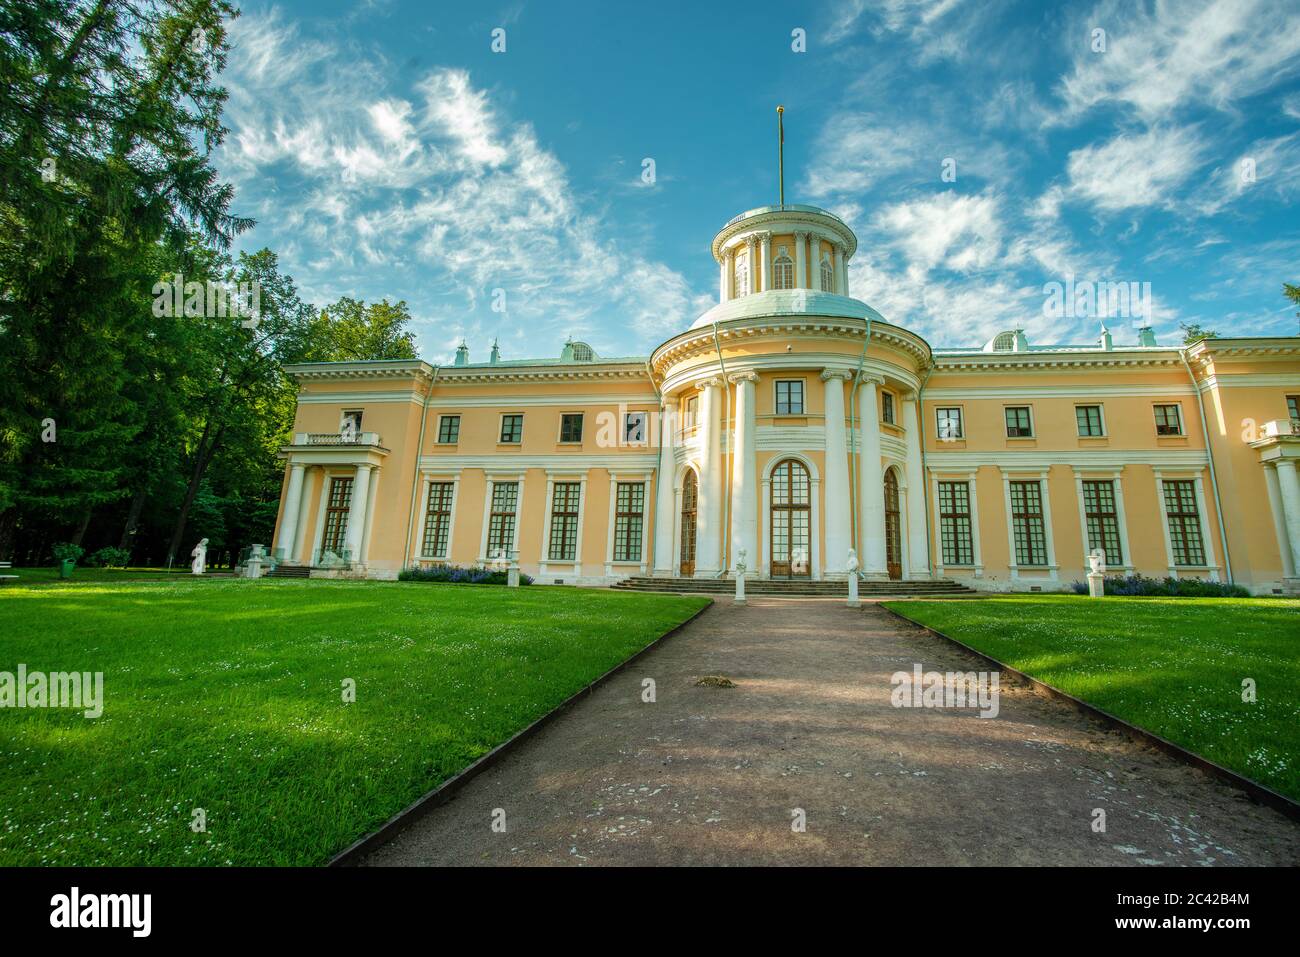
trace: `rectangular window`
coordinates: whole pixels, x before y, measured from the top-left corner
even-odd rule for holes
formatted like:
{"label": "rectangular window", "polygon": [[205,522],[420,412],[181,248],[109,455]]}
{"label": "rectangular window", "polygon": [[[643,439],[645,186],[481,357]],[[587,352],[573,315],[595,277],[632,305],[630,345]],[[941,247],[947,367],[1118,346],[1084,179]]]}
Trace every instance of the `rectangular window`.
{"label": "rectangular window", "polygon": [[962,417],[962,409],[958,407],[936,409],[937,434],[939,439],[961,439],[964,435]]}
{"label": "rectangular window", "polygon": [[450,481],[430,483],[421,554],[425,557],[442,558],[448,557],[453,485]]}
{"label": "rectangular window", "polygon": [[340,428],[341,439],[345,442],[354,442],[359,441],[363,412],[359,410],[349,410],[342,413]]}
{"label": "rectangular window", "polygon": [[974,565],[969,482],[939,482],[939,496],[941,548],[943,564],[957,566]]}
{"label": "rectangular window", "polygon": [[1180,412],[1180,408],[1177,404],[1155,405],[1154,410],[1157,435],[1164,435],[1179,436],[1183,434]]}
{"label": "rectangular window", "polygon": [[1005,407],[1006,437],[1032,437],[1032,431],[1031,416],[1029,407]]}
{"label": "rectangular window", "polygon": [[487,546],[488,552],[487,557],[494,559],[505,559],[510,557],[514,549],[514,538],[519,489],[518,482],[494,482],[492,488],[491,508]]}
{"label": "rectangular window", "polygon": [[346,537],[347,520],[351,502],[353,479],[349,477],[336,477],[331,479],[322,542],[322,552],[332,552],[338,555],[342,554]]}
{"label": "rectangular window", "polygon": [[501,424],[500,443],[507,444],[516,444],[521,443],[523,422],[523,414],[508,414],[502,416]]}
{"label": "rectangular window", "polygon": [[570,562],[576,560],[578,523],[581,492],[581,483],[575,482],[554,483],[553,490],[550,535],[548,554],[548,560]]}
{"label": "rectangular window", "polygon": [[1089,552],[1100,548],[1104,553],[1105,563],[1109,566],[1123,565],[1124,559],[1120,541],[1114,484],[1112,480],[1099,481],[1083,481],[1084,513],[1087,527]]}
{"label": "rectangular window", "polygon": [[440,417],[438,437],[438,444],[456,444],[458,440],[460,421],[460,415],[444,415]]}
{"label": "rectangular window", "polygon": [[775,398],[776,406],[775,411],[777,415],[804,415],[804,382],[800,380],[776,380],[775,385]]}
{"label": "rectangular window", "polygon": [[1043,566],[1048,565],[1045,538],[1040,481],[1009,482],[1016,565],[1031,566]]}
{"label": "rectangular window", "polygon": [[881,397],[881,415],[882,421],[888,424],[896,424],[894,394],[883,390],[880,395]]}
{"label": "rectangular window", "polygon": [[616,518],[614,544],[614,562],[640,562],[642,554],[645,490],[645,483],[618,483],[616,493]]}
{"label": "rectangular window", "polygon": [[1093,405],[1076,406],[1077,434],[1081,437],[1097,437],[1103,435],[1101,407]]}
{"label": "rectangular window", "polygon": [[647,444],[648,426],[648,412],[630,412],[625,414],[623,435],[625,445],[643,445]]}
{"label": "rectangular window", "polygon": [[685,403],[683,428],[690,428],[695,427],[698,423],[698,396],[690,396]]}
{"label": "rectangular window", "polygon": [[560,432],[560,443],[578,443],[582,442],[583,422],[583,414],[579,413],[562,414]]}
{"label": "rectangular window", "polygon": [[1289,417],[1293,434],[1297,433],[1300,429],[1300,396],[1296,395],[1288,395],[1286,398]]}
{"label": "rectangular window", "polygon": [[1205,559],[1194,480],[1163,480],[1164,498],[1169,527],[1170,540],[1175,566],[1205,566]]}

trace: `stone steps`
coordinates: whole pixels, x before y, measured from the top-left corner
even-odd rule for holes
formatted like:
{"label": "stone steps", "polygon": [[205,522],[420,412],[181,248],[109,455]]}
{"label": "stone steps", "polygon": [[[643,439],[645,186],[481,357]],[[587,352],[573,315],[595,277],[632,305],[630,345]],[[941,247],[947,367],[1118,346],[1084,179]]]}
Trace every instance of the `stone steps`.
{"label": "stone steps", "polygon": [[[732,595],[736,592],[734,579],[687,579],[634,576],[615,583],[611,588],[624,591]],[[979,593],[951,579],[918,581],[864,581],[859,583],[859,596],[865,598],[888,596],[931,596],[942,597],[975,595]],[[839,581],[746,580],[746,595],[761,596],[847,597],[847,583]]]}
{"label": "stone steps", "polygon": [[280,564],[270,571],[266,577],[279,578],[288,578],[305,579],[310,577],[310,567],[303,565],[292,565]]}

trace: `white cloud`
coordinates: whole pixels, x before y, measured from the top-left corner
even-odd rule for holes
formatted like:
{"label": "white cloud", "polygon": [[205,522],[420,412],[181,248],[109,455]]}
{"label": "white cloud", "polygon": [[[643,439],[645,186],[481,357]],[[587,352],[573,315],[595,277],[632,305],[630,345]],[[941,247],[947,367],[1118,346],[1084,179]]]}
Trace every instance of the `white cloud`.
{"label": "white cloud", "polygon": [[[425,346],[441,350],[459,334],[495,333],[531,355],[556,355],[566,333],[588,335],[600,351],[644,351],[667,335],[685,328],[708,304],[679,273],[606,236],[607,226],[577,203],[563,162],[541,146],[531,126],[505,117],[465,70],[434,68],[409,90],[395,89],[379,67],[349,51],[301,41],[297,28],[274,11],[235,21],[235,52],[226,78],[232,94],[231,134],[221,168],[232,174],[242,197],[253,197],[270,237],[259,227],[250,242],[279,244],[277,233],[290,235],[301,257],[287,266],[304,290],[323,302],[341,294],[406,298],[417,316],[440,316],[422,335]],[[293,206],[271,186],[280,177],[296,180]],[[494,289],[505,289],[506,313],[489,311]]]}
{"label": "white cloud", "polygon": [[[1072,51],[1072,70],[1061,79],[1058,89],[1067,110],[1058,121],[1070,121],[1099,104],[1114,102],[1125,103],[1147,122],[1159,121],[1184,104],[1197,101],[1223,110],[1245,97],[1271,87],[1300,69],[1300,7],[1291,0],[1159,0],[1150,8],[1124,0],[1106,0],[1068,27],[1067,48]],[[1092,29],[1106,30],[1106,52],[1092,52]]]}
{"label": "white cloud", "polygon": [[998,200],[987,194],[971,196],[948,191],[918,200],[890,205],[879,212],[872,220],[872,234],[882,238],[905,256],[910,268],[927,272],[940,265],[954,272],[966,272],[989,267],[998,259],[1002,245]]}
{"label": "white cloud", "polygon": [[1184,183],[1201,162],[1202,144],[1195,130],[1190,128],[1158,128],[1135,134],[1120,134],[1101,145],[1090,145],[1071,152],[1067,161],[1068,191],[1072,197],[1086,201],[1103,212],[1114,212],[1126,209],[1169,204],[1173,192]]}

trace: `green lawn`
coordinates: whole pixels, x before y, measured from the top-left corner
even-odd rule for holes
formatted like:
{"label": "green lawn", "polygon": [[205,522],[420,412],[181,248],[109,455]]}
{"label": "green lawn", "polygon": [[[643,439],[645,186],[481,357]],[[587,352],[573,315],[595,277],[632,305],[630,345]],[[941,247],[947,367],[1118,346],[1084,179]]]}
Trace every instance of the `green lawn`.
{"label": "green lawn", "polygon": [[[1291,797],[1300,800],[1300,600],[1273,599],[1101,598],[1065,596],[1000,596],[978,601],[889,602],[887,606],[1055,687]],[[1257,702],[1242,702],[1242,682],[1255,679]]]}
{"label": "green lawn", "polygon": [[[0,716],[0,865],[319,864],[699,609],[706,599],[538,586],[520,588],[411,583],[228,581],[8,586],[0,590],[0,671],[103,671],[105,712],[96,720],[69,709],[4,708]],[[207,833],[190,830],[194,808],[207,812]],[[356,703],[341,700],[344,679],[356,681]]]}
{"label": "green lawn", "polygon": [[[0,570],[0,575],[10,574],[16,575],[18,580],[5,580],[0,589],[19,585],[32,585],[56,582],[64,584],[150,580],[194,580],[187,562],[172,569],[136,567],[128,568],[102,568],[79,565],[73,572],[71,578],[65,581],[60,578],[58,569],[53,567],[25,567]],[[220,569],[225,572],[229,574],[229,569]]]}

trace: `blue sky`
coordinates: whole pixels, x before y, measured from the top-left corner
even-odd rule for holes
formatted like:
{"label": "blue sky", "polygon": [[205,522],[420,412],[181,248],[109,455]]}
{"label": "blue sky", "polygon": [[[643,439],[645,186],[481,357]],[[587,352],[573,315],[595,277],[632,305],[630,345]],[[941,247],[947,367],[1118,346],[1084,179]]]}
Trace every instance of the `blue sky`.
{"label": "blue sky", "polygon": [[[1280,283],[1300,281],[1300,5],[1291,0],[1157,3],[1022,3],[970,0],[614,4],[526,0],[511,3],[315,2],[246,5],[232,29],[225,141],[216,162],[237,189],[236,210],[259,220],[239,248],[272,247],[307,297],[321,305],[342,295],[407,300],[423,358],[445,362],[463,336],[477,362],[499,336],[503,358],[557,356],[566,336],[587,340],[603,355],[642,355],[695,320],[716,299],[717,267],[707,249],[716,229],[741,210],[776,202],[775,105],[786,106],[786,198],[826,207],[848,221],[860,239],[849,273],[852,294],[941,347],[978,345],[1002,328],[1023,327],[1034,344],[1095,341],[1099,319],[1044,316],[1045,282],[1150,282],[1159,340],[1175,342],[1179,322],[1200,322],[1225,335],[1296,335],[1300,327]],[[1119,343],[1135,340],[1130,319],[1109,322]],[[492,52],[492,30],[505,30],[505,53]],[[645,158],[655,160],[655,183],[642,181]],[[795,29],[806,32],[806,53],[792,50]],[[942,178],[945,159],[955,160],[956,181]],[[497,289],[505,290],[504,312],[492,308]]]}

